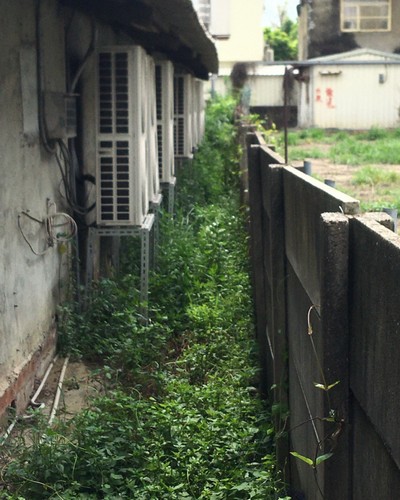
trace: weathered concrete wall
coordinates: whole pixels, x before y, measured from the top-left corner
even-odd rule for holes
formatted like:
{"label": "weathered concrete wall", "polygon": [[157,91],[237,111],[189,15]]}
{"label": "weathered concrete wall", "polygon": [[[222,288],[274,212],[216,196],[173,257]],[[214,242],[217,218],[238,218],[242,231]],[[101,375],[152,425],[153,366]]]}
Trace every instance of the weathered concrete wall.
{"label": "weathered concrete wall", "polygon": [[[1,91],[0,96],[0,175],[2,180],[0,186],[0,252],[1,256],[0,279],[2,286],[0,294],[0,412],[15,399],[18,407],[23,406],[23,400],[19,401],[12,386],[20,375],[26,379],[28,386],[19,397],[24,399],[32,387],[35,372],[39,367],[31,361],[39,350],[54,350],[54,341],[49,345],[47,339],[55,327],[55,309],[66,270],[66,255],[63,259],[55,247],[42,256],[33,255],[18,228],[18,216],[23,230],[35,250],[40,251],[46,248],[46,234],[42,225],[21,214],[24,210],[41,220],[48,215],[48,202],[57,203],[57,211],[64,211],[65,207],[59,193],[59,171],[54,156],[48,154],[40,147],[39,139],[36,69],[35,2],[28,0],[18,0],[11,2],[1,0],[0,31],[2,35],[0,74]],[[41,1],[45,14],[41,20],[43,80],[48,89],[65,92],[63,20],[55,1]],[[45,360],[46,352],[41,353]]]}
{"label": "weathered concrete wall", "polygon": [[[327,417],[331,409],[347,414],[348,387],[347,346],[348,338],[347,301],[348,245],[348,219],[344,214],[357,213],[360,207],[357,201],[288,166],[284,170],[285,254],[288,261],[286,290],[287,298],[287,331],[289,350],[289,406],[291,414],[291,426],[295,428],[291,435],[291,449],[303,455],[314,459],[318,455],[329,452],[331,446],[330,437],[339,424],[327,424],[320,420]],[[298,460],[291,460],[291,469],[294,485],[302,489],[308,499],[321,498],[315,481],[325,493],[325,498],[347,498],[349,487],[348,434],[341,437],[340,446],[329,464],[320,464],[316,478],[310,467]],[[340,380],[339,385],[329,392],[316,388],[314,383],[325,384],[331,385]],[[340,484],[333,489],[338,474],[341,478]]]}
{"label": "weathered concrete wall", "polygon": [[[35,252],[40,253],[47,248],[47,236],[44,225],[31,219],[22,212],[27,212],[40,221],[53,212],[70,212],[64,197],[60,171],[55,155],[46,151],[40,139],[38,93],[37,56],[40,45],[41,78],[43,90],[64,93],[69,90],[69,86],[94,39],[93,25],[89,18],[63,8],[57,0],[41,0],[39,12],[33,0],[18,0],[11,2],[0,0],[1,13],[0,28],[2,39],[0,74],[1,91],[0,104],[2,111],[0,115],[0,173],[2,180],[0,187],[0,251],[1,255],[0,280],[3,285],[0,294],[0,417],[7,406],[14,404],[19,411],[26,405],[36,377],[40,377],[55,350],[56,308],[62,297],[71,272],[68,254],[58,253],[57,245],[36,256],[24,239],[24,235]],[[81,120],[74,143],[83,174],[95,175],[95,115],[94,54],[89,59],[74,91],[78,93],[78,113]],[[108,27],[98,24],[95,38],[98,44],[112,44],[122,40]],[[88,204],[94,201],[94,191],[92,183],[86,183]],[[37,29],[40,33],[40,44],[37,38]],[[89,215],[88,222],[94,221]]]}
{"label": "weathered concrete wall", "polygon": [[352,198],[306,175],[291,167],[287,167],[284,171],[285,215],[285,233],[286,255],[293,269],[303,284],[305,290],[309,296],[311,301],[319,311],[320,297],[320,267],[318,263],[318,254],[320,234],[320,215],[324,212],[342,212],[346,214],[356,214],[359,210],[359,203]]}
{"label": "weathered concrete wall", "polygon": [[352,33],[341,33],[340,28],[340,2],[336,0],[315,0],[311,3],[305,2],[301,7],[299,23],[300,27],[299,34],[299,59],[307,59],[351,50],[359,46],[358,45]]}
{"label": "weathered concrete wall", "polygon": [[[289,449],[283,439],[278,441],[278,454],[285,450],[290,465],[288,477],[294,497],[311,500],[332,499],[394,498],[400,486],[400,440],[398,432],[399,401],[396,383],[400,376],[399,352],[396,346],[400,332],[400,314],[397,303],[400,278],[400,239],[393,231],[393,221],[388,215],[374,213],[357,216],[358,202],[290,167],[283,166],[283,161],[266,147],[253,145],[249,152],[248,166],[250,175],[249,194],[252,221],[253,267],[255,277],[255,303],[257,315],[257,328],[267,385],[275,384],[271,395],[278,409],[281,404],[281,420],[276,420],[277,430],[289,430]],[[290,456],[288,451],[293,451],[311,460],[325,453],[333,453],[314,470],[305,462]],[[282,410],[289,399],[290,424]],[[285,333],[281,338],[278,334],[279,328]],[[281,379],[289,382],[281,387]],[[282,353],[289,363],[282,362]]]}
{"label": "weathered concrete wall", "polygon": [[359,47],[371,48],[388,52],[398,52],[399,46],[400,27],[397,21],[400,16],[400,2],[392,0],[392,23],[391,30],[387,32],[341,32],[340,23],[340,1],[336,0],[315,0],[312,2],[302,2],[299,21],[299,59],[305,59],[343,52]]}
{"label": "weathered concrete wall", "polygon": [[[398,417],[400,410],[397,383],[400,377],[400,369],[398,343],[400,332],[400,314],[398,304],[398,290],[400,279],[400,240],[398,236],[377,222],[364,218],[351,220],[351,290],[350,301],[352,306],[350,319],[351,337],[351,389],[359,408],[355,416],[355,423],[357,430],[355,437],[356,442],[354,463],[355,475],[363,477],[362,484],[355,482],[355,499],[365,498],[366,491],[371,498],[391,498],[391,492],[397,491],[400,481],[400,438],[398,430]],[[382,467],[393,471],[386,485],[379,478],[383,472]],[[369,457],[363,461],[360,457]]]}

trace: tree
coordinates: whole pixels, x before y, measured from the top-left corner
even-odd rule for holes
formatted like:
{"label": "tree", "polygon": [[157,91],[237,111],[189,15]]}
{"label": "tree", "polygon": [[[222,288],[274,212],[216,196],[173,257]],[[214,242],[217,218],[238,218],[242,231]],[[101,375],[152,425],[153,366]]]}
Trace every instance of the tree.
{"label": "tree", "polygon": [[264,37],[265,41],[274,51],[274,56],[276,61],[285,60],[296,60],[298,51],[298,27],[297,22],[294,22],[287,17],[282,16],[281,23],[281,27],[273,28],[268,27],[264,28]]}

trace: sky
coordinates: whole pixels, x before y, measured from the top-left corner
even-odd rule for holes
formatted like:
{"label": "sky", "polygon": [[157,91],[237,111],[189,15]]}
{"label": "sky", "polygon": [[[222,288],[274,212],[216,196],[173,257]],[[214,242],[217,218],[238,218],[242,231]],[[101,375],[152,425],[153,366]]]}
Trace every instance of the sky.
{"label": "sky", "polygon": [[289,18],[293,20],[297,20],[297,12],[296,7],[300,2],[300,0],[264,0],[264,5],[263,26],[279,26],[278,6],[286,6],[286,10]]}

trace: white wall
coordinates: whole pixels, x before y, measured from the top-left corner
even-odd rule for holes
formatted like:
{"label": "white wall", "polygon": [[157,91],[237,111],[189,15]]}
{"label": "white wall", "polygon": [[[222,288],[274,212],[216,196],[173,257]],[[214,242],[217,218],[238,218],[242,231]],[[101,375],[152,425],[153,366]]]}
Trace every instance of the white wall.
{"label": "white wall", "polygon": [[229,11],[224,13],[225,16],[229,16],[229,28],[230,34],[229,38],[225,39],[216,40],[216,44],[221,71],[227,67],[228,70],[232,68],[235,62],[244,62],[263,61],[264,44],[262,23],[263,9],[263,0],[230,0],[230,7]]}
{"label": "white wall", "polygon": [[[312,68],[310,84],[301,84],[303,97],[301,101],[299,113],[299,125],[304,127],[309,126],[325,128],[354,129],[368,129],[372,127],[393,128],[400,126],[400,65],[375,65],[317,66]],[[380,74],[383,82],[379,83]],[[308,90],[308,100],[306,94]]]}
{"label": "white wall", "polygon": [[[0,411],[3,394],[21,373],[36,351],[44,347],[47,338],[54,328],[55,307],[59,297],[59,290],[64,282],[66,256],[62,257],[55,247],[42,256],[34,255],[23,238],[18,228],[18,217],[23,210],[29,210],[32,216],[42,219],[47,215],[47,200],[57,203],[57,210],[66,210],[58,190],[60,181],[58,166],[54,158],[39,146],[36,92],[35,2],[28,0],[0,0],[1,15],[0,20],[1,46],[0,80],[1,84],[0,101],[0,225],[0,253],[1,257],[0,276],[1,287],[0,292]],[[41,1],[45,15],[42,20],[43,45],[44,82],[50,90],[65,91],[63,22],[53,0]],[[46,235],[42,226],[21,214],[21,227],[34,248],[42,251],[46,246]]]}

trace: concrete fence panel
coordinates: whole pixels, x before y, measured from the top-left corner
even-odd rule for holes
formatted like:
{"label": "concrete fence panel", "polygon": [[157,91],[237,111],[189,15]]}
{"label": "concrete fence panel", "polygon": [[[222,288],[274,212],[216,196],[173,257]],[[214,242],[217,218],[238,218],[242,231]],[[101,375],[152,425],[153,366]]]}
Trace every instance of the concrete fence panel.
{"label": "concrete fence panel", "polygon": [[[398,392],[398,382],[400,378],[400,319],[399,296],[400,270],[400,240],[397,235],[376,221],[362,217],[351,220],[351,243],[350,302],[351,306],[350,325],[351,341],[350,374],[350,384],[354,397],[354,477],[362,480],[354,480],[354,499],[371,498],[396,498],[400,489],[400,437],[399,428],[400,400]],[[386,478],[383,484],[382,477]]]}
{"label": "concrete fence panel", "polygon": [[360,202],[332,188],[292,167],[286,167],[284,173],[285,236],[287,257],[314,305],[319,309],[320,299],[320,270],[317,255],[319,232],[319,219],[322,212],[341,212],[345,214],[358,214]]}
{"label": "concrete fence panel", "polygon": [[[356,200],[291,167],[283,166],[283,159],[262,143],[258,134],[247,134],[245,139],[247,158],[243,168],[248,170],[249,218],[256,326],[263,369],[263,389],[272,398],[279,415],[277,429],[288,434],[289,440],[278,440],[278,454],[283,452],[289,466],[289,478],[294,497],[310,500],[356,500],[397,498],[400,487],[400,436],[398,429],[400,402],[397,392],[397,382],[400,378],[399,348],[400,330],[400,309],[398,305],[398,286],[400,282],[400,240],[391,230],[393,223],[388,215],[374,214],[358,216],[359,204]],[[291,455],[289,450],[316,463],[317,458],[329,454],[315,468]],[[285,409],[287,402],[289,407],[289,422]]]}
{"label": "concrete fence panel", "polygon": [[[322,213],[319,218],[319,224],[314,229],[318,236],[315,241],[315,267],[319,268],[318,307],[314,304],[292,266],[288,263],[287,300],[287,325],[289,344],[289,393],[291,450],[315,461],[324,454],[333,453],[332,457],[318,465],[316,470],[296,458],[291,459],[292,484],[304,493],[307,499],[321,499],[323,494],[325,499],[349,498],[349,434],[343,423],[348,416],[348,315],[347,306],[349,221],[342,213]],[[337,477],[341,477],[341,482],[337,483]]]}

